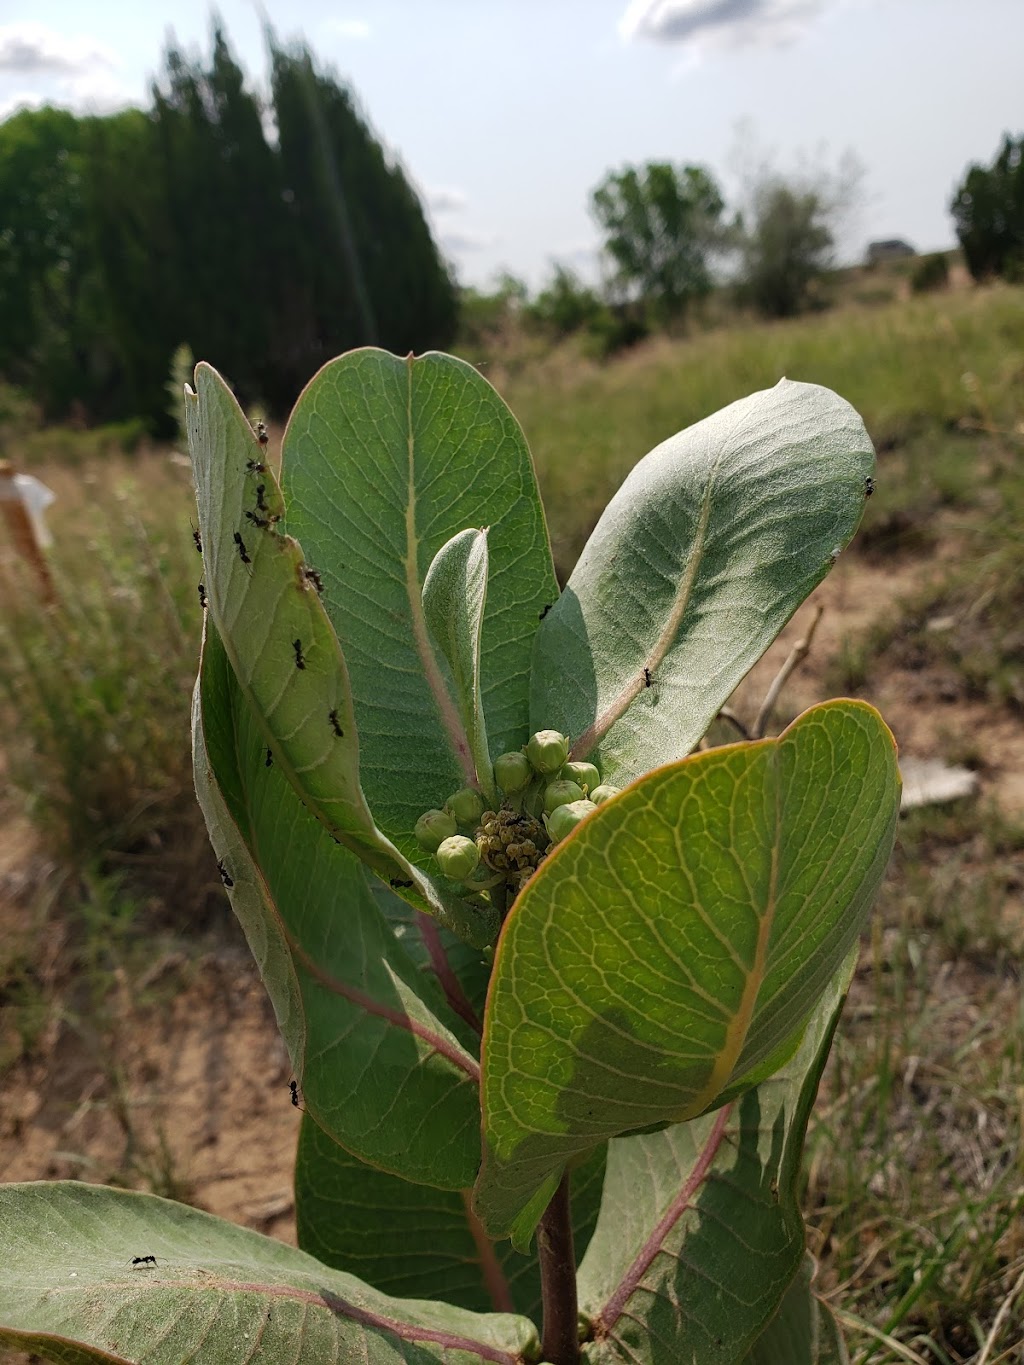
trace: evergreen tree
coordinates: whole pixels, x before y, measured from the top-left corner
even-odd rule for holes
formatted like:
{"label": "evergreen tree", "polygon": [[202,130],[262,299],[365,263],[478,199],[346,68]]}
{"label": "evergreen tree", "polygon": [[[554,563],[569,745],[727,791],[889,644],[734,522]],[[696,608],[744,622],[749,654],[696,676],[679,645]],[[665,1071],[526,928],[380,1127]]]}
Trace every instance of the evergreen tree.
{"label": "evergreen tree", "polygon": [[19,114],[0,126],[0,374],[24,386],[58,418],[77,405],[95,420],[141,415],[166,428],[165,380],[180,345],[214,361],[233,382],[244,405],[259,400],[283,411],[318,365],[341,350],[372,342],[402,352],[447,344],[455,331],[456,295],[409,180],[374,138],[350,94],[333,75],[318,72],[306,48],[284,50],[271,41],[273,104],[267,109],[249,88],[218,24],[209,65],[171,46],[149,110],[85,119],[55,109]]}
{"label": "evergreen tree", "polygon": [[970,167],[951,204],[957,233],[968,268],[975,279],[1002,276],[1016,280],[1024,280],[1024,136],[1014,139],[1007,135],[991,167],[974,165]]}
{"label": "evergreen tree", "polygon": [[457,293],[432,238],[419,200],[400,166],[390,160],[361,115],[350,92],[332,75],[318,72],[307,48],[283,48],[271,38],[273,97],[285,198],[293,212],[297,251],[292,263],[293,280],[305,303],[307,356],[302,368],[357,344],[378,344],[398,353],[446,345],[454,335],[457,313]]}

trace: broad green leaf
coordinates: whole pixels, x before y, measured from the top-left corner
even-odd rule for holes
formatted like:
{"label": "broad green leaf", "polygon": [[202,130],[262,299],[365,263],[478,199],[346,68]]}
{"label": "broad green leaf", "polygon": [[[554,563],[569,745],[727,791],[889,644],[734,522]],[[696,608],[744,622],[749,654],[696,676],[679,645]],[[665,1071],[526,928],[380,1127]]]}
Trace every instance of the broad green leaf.
{"label": "broad green leaf", "polygon": [[786,1293],[778,1312],[758,1339],[744,1360],[743,1365],[849,1365],[849,1359],[839,1327],[827,1304],[818,1298],[813,1289],[815,1262],[806,1252],[801,1267]]}
{"label": "broad green leaf", "polygon": [[489,804],[497,805],[481,692],[480,667],[481,636],[487,593],[488,567],[487,531],[467,529],[451,539],[438,551],[427,573],[422,590],[423,612],[429,632],[441,650],[450,670],[454,691],[454,699],[467,740],[477,780]]}
{"label": "broad green leaf", "polygon": [[[145,1362],[149,1365],[178,1365],[184,1361],[230,1362],[243,1360],[268,1365],[300,1360],[325,1365],[430,1365],[522,1365],[524,1357],[537,1359],[536,1329],[521,1317],[475,1314],[442,1304],[395,1300],[289,1246],[192,1208],[153,1196],[70,1182],[0,1185],[0,1239],[5,1272],[0,1279],[0,1343],[62,1362]],[[136,1257],[154,1256],[157,1264],[131,1264]]]}
{"label": "broad green leaf", "polygon": [[595,760],[605,780],[621,785],[655,766],[692,752],[721,706],[849,542],[860,519],[875,454],[855,409],[826,388],[783,380],[776,387],[741,400],[661,444],[637,464],[606,508],[561,596],[537,633],[531,691],[531,725],[554,727],[574,737],[573,757]]}
{"label": "broad green leaf", "polygon": [[492,752],[519,747],[528,736],[530,659],[538,618],[558,593],[530,454],[517,422],[494,390],[470,365],[439,353],[405,360],[367,348],[327,364],[300,395],[282,443],[288,531],[297,536],[324,580],[324,600],[349,664],[360,738],[362,784],[378,825],[414,861],[429,866],[411,835],[418,816],[473,779],[464,729],[445,705],[443,678],[424,620],[421,593],[428,568],[442,546],[466,527],[489,527],[490,570],[481,645],[481,688]]}
{"label": "broad green leaf", "polygon": [[[495,1243],[487,1239],[469,1206],[468,1191],[452,1192],[411,1185],[357,1162],[305,1118],[301,1127],[295,1174],[296,1215],[299,1244],[327,1264],[352,1273],[383,1292],[400,1297],[435,1298],[475,1311],[515,1311],[540,1322],[540,1282],[536,1257],[517,1254],[507,1241]],[[572,1175],[572,1210],[577,1259],[582,1258],[592,1235],[601,1200],[606,1152],[602,1147]]]}
{"label": "broad green leaf", "polygon": [[[603,1202],[596,1229],[579,1274],[581,1312],[590,1319],[592,1339],[583,1352],[588,1365],[660,1365],[667,1361],[699,1361],[701,1365],[737,1365],[768,1328],[767,1344],[783,1342],[783,1328],[792,1336],[801,1300],[790,1287],[806,1254],[804,1230],[798,1199],[799,1172],[807,1121],[856,960],[854,947],[828,986],[794,1057],[777,1075],[716,1113],[650,1136],[621,1139],[610,1143]],[[777,1365],[812,1365],[812,1360],[780,1353],[756,1358]],[[786,1319],[775,1332],[770,1326],[782,1303]]]}
{"label": "broad green leaf", "polygon": [[347,665],[299,543],[278,531],[284,503],[272,471],[264,465],[262,449],[230,390],[210,365],[196,366],[196,393],[186,392],[186,413],[198,504],[208,607],[240,686],[260,722],[266,744],[273,748],[276,764],[330,832],[423,909],[431,912],[461,935],[482,946],[493,940],[497,920],[438,887],[380,832],[366,804],[360,783],[360,752]]}
{"label": "broad green leaf", "polygon": [[376,878],[370,878],[371,890],[377,903],[403,948],[420,969],[440,984],[450,1007],[472,1028],[477,1037],[478,1051],[487,989],[490,977],[490,965],[481,952],[445,930],[434,917],[416,910]]}
{"label": "broad green leaf", "polygon": [[273,758],[268,768],[262,735],[246,703],[212,624],[208,624],[193,719],[197,790],[231,897],[274,1005],[307,1110],[331,1136],[365,1160],[414,1181],[456,1190],[472,1182],[479,1161],[478,1036],[446,999],[441,981],[420,971],[396,939],[371,894],[363,866],[304,809]]}
{"label": "broad green leaf", "polygon": [[738,1078],[759,1075],[757,1068],[801,1028],[863,925],[890,855],[899,807],[899,780],[893,738],[872,707],[843,700],[811,708],[777,739],[721,748],[654,770],[588,816],[544,862],[509,913],[498,944],[485,1018],[482,1092],[485,1159],[475,1194],[477,1211],[492,1236],[509,1235],[522,1209],[577,1155],[603,1140],[666,1121],[681,1122],[710,1109]]}

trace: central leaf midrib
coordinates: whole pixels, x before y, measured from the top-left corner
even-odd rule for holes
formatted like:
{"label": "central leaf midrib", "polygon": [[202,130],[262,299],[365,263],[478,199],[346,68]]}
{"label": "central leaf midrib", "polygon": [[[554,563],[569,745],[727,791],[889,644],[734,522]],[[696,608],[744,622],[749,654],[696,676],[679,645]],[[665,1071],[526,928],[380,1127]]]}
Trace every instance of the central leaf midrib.
{"label": "central leaf midrib", "polygon": [[777,903],[781,825],[781,784],[779,780],[776,748],[772,754],[771,772],[773,780],[774,816],[769,877],[763,912],[760,919],[753,961],[747,975],[740,1001],[727,1028],[725,1040],[702,1091],[696,1096],[693,1106],[683,1118],[699,1114],[722,1092],[733,1073],[744,1046],[753,1018],[758,995],[765,979],[769,940],[774,926]]}
{"label": "central leaf midrib", "polygon": [[655,674],[679,632],[682,621],[690,602],[703,558],[711,510],[712,495],[717,467],[717,460],[708,476],[692,546],[669,613],[662,629],[637,675],[628,682],[608,707],[574,742],[571,757],[576,760],[584,759],[623,715],[638,695],[651,685],[651,676]]}

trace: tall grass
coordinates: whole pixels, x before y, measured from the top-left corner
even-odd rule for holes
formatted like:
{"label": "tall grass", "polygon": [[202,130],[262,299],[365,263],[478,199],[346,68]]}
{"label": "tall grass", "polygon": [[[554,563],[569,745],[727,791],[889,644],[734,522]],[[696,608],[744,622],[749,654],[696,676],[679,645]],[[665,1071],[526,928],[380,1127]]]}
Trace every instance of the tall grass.
{"label": "tall grass", "polygon": [[560,573],[567,574],[606,503],[634,463],[663,439],[755,390],[772,386],[782,377],[828,385],[859,409],[883,457],[879,476],[886,478],[884,453],[917,438],[925,459],[928,441],[956,429],[976,430],[1020,421],[1013,397],[1024,380],[1024,289],[1001,287],[923,298],[868,310],[852,308],[786,322],[755,323],[702,334],[680,341],[655,340],[607,367],[585,361],[570,347],[540,363],[496,381],[522,424],[535,456]]}
{"label": "tall grass", "polygon": [[42,606],[27,570],[7,566],[8,591],[0,619],[0,698],[7,772],[52,859],[75,875],[87,867],[123,871],[174,907],[192,914],[211,873],[209,849],[192,786],[189,735],[190,693],[196,670],[201,617],[196,589],[200,571],[188,530],[189,485],[184,470],[153,456],[134,468],[113,459],[84,479],[66,471],[50,471],[58,496],[50,517],[56,541],[51,560],[59,601],[55,607]]}

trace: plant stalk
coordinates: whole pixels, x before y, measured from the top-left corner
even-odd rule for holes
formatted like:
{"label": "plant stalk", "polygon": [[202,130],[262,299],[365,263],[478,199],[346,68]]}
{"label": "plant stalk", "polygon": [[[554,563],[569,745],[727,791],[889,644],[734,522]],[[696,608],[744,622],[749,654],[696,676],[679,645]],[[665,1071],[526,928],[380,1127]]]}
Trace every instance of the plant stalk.
{"label": "plant stalk", "polygon": [[569,1174],[567,1170],[538,1225],[537,1242],[541,1281],[543,1313],[542,1358],[551,1365],[579,1365],[578,1313],[575,1259],[570,1211]]}

